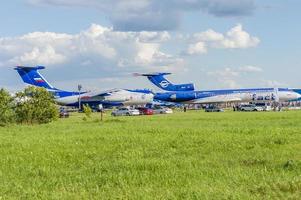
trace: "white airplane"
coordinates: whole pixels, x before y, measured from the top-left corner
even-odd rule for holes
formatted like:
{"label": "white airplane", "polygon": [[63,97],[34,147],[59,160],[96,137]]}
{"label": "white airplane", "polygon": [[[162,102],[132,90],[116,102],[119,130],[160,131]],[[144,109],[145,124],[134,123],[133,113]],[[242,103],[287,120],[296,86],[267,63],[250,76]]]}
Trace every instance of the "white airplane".
{"label": "white airplane", "polygon": [[153,93],[148,90],[138,90],[118,89],[114,89],[106,91],[80,92],[71,92],[58,89],[49,84],[43,76],[38,71],[46,68],[42,66],[32,67],[17,66],[15,69],[19,74],[24,82],[28,84],[33,86],[42,87],[53,94],[57,103],[61,105],[68,106],[79,106],[79,99],[82,106],[87,104],[92,107],[98,108],[100,104],[104,107],[121,106],[144,105],[153,101]]}

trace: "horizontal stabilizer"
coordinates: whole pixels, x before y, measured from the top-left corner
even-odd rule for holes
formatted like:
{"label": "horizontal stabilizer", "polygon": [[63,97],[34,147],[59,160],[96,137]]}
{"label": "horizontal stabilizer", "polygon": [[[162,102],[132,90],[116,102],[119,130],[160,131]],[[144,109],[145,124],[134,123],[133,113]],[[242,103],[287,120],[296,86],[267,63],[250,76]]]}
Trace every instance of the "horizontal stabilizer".
{"label": "horizontal stabilizer", "polygon": [[154,76],[160,76],[171,75],[171,73],[166,73],[168,72],[165,73],[155,72],[153,73],[135,73],[132,75],[137,76],[147,76],[145,77]]}

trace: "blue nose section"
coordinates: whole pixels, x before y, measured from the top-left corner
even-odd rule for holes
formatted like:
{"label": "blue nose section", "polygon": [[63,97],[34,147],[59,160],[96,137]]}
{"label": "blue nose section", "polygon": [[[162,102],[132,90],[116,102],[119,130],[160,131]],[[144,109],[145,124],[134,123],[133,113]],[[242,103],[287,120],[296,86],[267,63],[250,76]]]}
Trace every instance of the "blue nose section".
{"label": "blue nose section", "polygon": [[297,101],[301,101],[301,89],[293,89],[293,90],[296,94],[296,99]]}

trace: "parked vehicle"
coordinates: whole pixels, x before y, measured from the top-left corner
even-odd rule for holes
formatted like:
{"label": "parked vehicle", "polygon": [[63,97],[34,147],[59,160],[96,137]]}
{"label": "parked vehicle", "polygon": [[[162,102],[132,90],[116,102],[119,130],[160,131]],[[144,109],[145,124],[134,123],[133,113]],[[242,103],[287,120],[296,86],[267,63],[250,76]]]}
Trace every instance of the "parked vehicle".
{"label": "parked vehicle", "polygon": [[173,112],[173,110],[169,108],[165,107],[154,107],[153,109],[153,113],[156,114],[172,114]]}
{"label": "parked vehicle", "polygon": [[216,106],[210,106],[205,108],[205,112],[224,112],[224,110]]}
{"label": "parked vehicle", "polygon": [[246,105],[241,105],[239,108],[240,111],[264,111],[264,108],[261,106],[257,106],[253,104],[248,104]]}
{"label": "parked vehicle", "polygon": [[70,116],[68,111],[65,109],[60,109],[59,113],[59,117],[62,118],[68,118]]}
{"label": "parked vehicle", "polygon": [[272,106],[270,104],[266,103],[256,103],[255,105],[259,107],[262,107],[264,111],[271,111],[272,110]]}
{"label": "parked vehicle", "polygon": [[120,108],[117,110],[113,111],[111,115],[114,116],[133,116],[140,115],[140,114],[139,110],[130,108]]}
{"label": "parked vehicle", "polygon": [[141,108],[137,108],[139,111],[141,116],[142,115],[153,115],[153,109],[148,108],[144,107],[139,107]]}

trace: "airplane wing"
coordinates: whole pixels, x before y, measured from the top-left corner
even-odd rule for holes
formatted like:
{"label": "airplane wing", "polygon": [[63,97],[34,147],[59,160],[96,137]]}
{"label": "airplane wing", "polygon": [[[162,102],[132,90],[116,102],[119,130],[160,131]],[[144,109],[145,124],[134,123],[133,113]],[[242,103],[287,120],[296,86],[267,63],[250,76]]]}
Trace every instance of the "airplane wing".
{"label": "airplane wing", "polygon": [[224,95],[218,95],[220,96],[215,96],[211,97],[203,98],[195,100],[194,103],[222,103],[234,102],[238,102],[242,101],[242,99],[237,97],[231,97]]}
{"label": "airplane wing", "polygon": [[149,90],[137,90],[117,89],[111,89],[113,90],[102,91],[98,91],[88,92],[81,95],[81,99],[85,101],[105,101],[120,102],[127,101],[131,99],[133,94],[139,94],[144,102],[144,96],[150,94],[154,94]]}
{"label": "airplane wing", "polygon": [[121,89],[111,89],[113,90],[101,91],[92,91],[81,94],[81,100],[103,100],[106,98],[104,97],[110,96],[116,93],[124,91]]}

